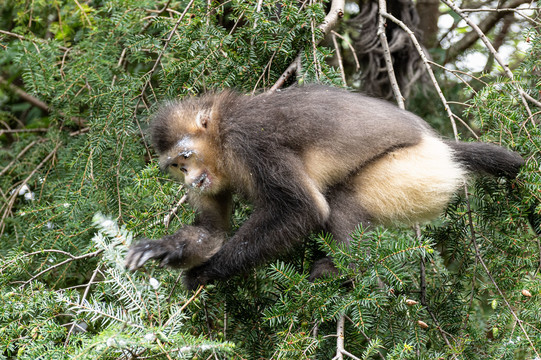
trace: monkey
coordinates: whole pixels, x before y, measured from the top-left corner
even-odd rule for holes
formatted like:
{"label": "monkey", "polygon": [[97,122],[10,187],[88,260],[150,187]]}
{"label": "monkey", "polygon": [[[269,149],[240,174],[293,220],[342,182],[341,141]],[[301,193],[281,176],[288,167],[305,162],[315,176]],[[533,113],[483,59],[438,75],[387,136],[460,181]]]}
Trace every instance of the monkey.
{"label": "monkey", "polygon": [[[335,241],[348,244],[350,235],[360,223],[365,229],[375,225],[388,225],[423,223],[438,217],[456,192],[465,184],[471,174],[485,174],[515,179],[524,161],[520,155],[497,145],[486,143],[470,143],[444,140],[421,118],[386,101],[323,85],[313,84],[250,97],[231,90],[166,102],[156,112],[150,124],[151,141],[159,157],[160,167],[190,188],[187,201],[198,211],[194,224],[157,240],[143,240],[131,246],[126,257],[126,268],[135,271],[151,259],[160,261],[161,266],[184,268],[184,285],[190,289],[243,273],[288,251],[314,231],[324,231],[332,234]],[[239,194],[253,204],[254,211],[235,233],[229,236],[233,194]],[[324,258],[315,263],[310,280],[333,271],[332,259]]]}

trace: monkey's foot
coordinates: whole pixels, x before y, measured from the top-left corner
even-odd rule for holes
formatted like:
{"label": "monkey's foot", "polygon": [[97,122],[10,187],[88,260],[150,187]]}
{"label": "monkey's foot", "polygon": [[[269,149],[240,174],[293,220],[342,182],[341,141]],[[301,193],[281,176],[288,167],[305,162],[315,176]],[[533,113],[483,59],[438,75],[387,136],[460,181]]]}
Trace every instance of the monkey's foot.
{"label": "monkey's foot", "polygon": [[309,282],[313,282],[317,279],[327,277],[334,277],[338,275],[338,271],[335,266],[333,262],[329,257],[325,257],[316,261],[313,266],[309,278]]}
{"label": "monkey's foot", "polygon": [[183,283],[186,289],[191,290],[195,290],[201,285],[206,285],[214,280],[204,269],[204,265],[199,267],[194,268],[187,271],[184,276]]}

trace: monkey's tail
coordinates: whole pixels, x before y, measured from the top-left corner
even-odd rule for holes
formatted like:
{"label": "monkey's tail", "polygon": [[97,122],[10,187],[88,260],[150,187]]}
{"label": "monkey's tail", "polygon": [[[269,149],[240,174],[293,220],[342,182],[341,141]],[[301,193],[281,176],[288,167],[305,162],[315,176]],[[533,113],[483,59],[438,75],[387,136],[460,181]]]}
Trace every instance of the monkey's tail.
{"label": "monkey's tail", "polygon": [[450,141],[446,143],[454,150],[454,157],[470,171],[485,173],[495,176],[504,176],[508,178],[514,178],[518,175],[520,168],[524,163],[524,159],[517,153],[493,144],[476,142],[470,143]]}

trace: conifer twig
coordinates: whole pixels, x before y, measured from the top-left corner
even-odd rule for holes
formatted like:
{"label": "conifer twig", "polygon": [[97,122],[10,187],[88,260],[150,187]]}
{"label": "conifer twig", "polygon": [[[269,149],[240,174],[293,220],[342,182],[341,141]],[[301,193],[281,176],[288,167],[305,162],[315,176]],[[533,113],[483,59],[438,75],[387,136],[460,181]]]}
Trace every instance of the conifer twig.
{"label": "conifer twig", "polygon": [[538,352],[523,325],[523,321],[519,319],[512,307],[509,303],[505,295],[498,285],[495,280],[483,259],[480,252],[476,239],[476,234],[475,230],[473,226],[473,221],[472,212],[471,208],[467,189],[465,184],[465,194],[467,209],[468,220],[469,224],[470,234],[476,257],[490,280],[493,285],[503,300],[510,313],[526,338],[535,354],[539,359],[540,355]]}

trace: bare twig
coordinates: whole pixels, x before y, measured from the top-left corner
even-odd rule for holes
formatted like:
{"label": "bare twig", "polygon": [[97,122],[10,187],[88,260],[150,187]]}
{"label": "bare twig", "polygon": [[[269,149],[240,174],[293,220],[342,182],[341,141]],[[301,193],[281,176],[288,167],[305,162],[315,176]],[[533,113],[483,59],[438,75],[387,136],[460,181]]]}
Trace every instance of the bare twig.
{"label": "bare twig", "polygon": [[453,113],[439,85],[430,65],[429,61],[424,53],[423,49],[412,30],[407,27],[404,23],[392,15],[387,13],[382,13],[381,15],[397,24],[408,34],[419,54],[431,79],[432,82],[443,104],[451,123],[453,130],[454,135],[456,140],[458,140],[458,132],[455,121]]}
{"label": "bare twig", "polygon": [[74,0],[74,1],[79,8],[86,21],[87,21],[89,26],[92,26],[92,24],[85,11],[77,0]]}
{"label": "bare twig", "polygon": [[332,40],[335,48],[337,59],[341,75],[343,84],[345,87],[347,84],[344,69],[343,62],[342,64],[342,59],[339,46],[337,42],[335,33],[331,31],[332,36]]}
{"label": "bare twig", "polygon": [[[89,281],[86,286],[84,293],[79,302],[81,306],[87,297],[91,286],[93,284],[97,274],[99,271],[100,266],[98,264],[98,266],[94,271]],[[69,339],[76,325],[75,319],[70,328],[66,337],[65,344],[64,342],[65,347],[69,344]]]}
{"label": "bare twig", "polygon": [[506,13],[504,12],[514,13],[518,15],[534,25],[537,26],[541,25],[541,22],[535,20],[528,16],[522,13],[525,11],[537,11],[541,10],[541,8],[537,7],[529,7],[525,8],[506,8],[490,9],[486,8],[478,9],[462,9],[462,12],[468,13],[479,12],[491,12]]}
{"label": "bare twig", "polygon": [[181,197],[181,198],[177,203],[174,208],[172,208],[168,214],[165,217],[163,221],[166,228],[168,228],[172,217],[177,213],[178,209],[187,199],[187,194]]}
{"label": "bare twig", "polygon": [[0,269],[0,273],[1,273],[10,266],[10,265],[23,258],[29,257],[40,254],[49,253],[57,253],[65,255],[71,257],[73,257],[73,255],[65,251],[53,249],[45,249],[41,250],[30,253],[23,254],[19,257],[17,257],[4,264],[4,266]]}
{"label": "bare twig", "polygon": [[41,143],[47,141],[47,139],[41,139],[39,140],[34,140],[23,149],[22,149],[16,157],[7,165],[0,171],[0,177],[3,175],[22,157],[30,148],[36,144]]}
{"label": "bare twig", "polygon": [[[31,39],[16,33],[11,32],[3,30],[0,30],[0,34],[2,34],[13,37],[20,39],[18,40],[28,41],[34,43],[48,43],[48,41],[43,39]],[[69,49],[63,46],[59,46],[58,48],[64,51],[68,50]]]}
{"label": "bare twig", "polygon": [[[151,83],[152,77],[161,62],[161,60],[167,49],[178,27],[184,18],[189,9],[195,0],[191,0],[186,7],[173,27],[168,36],[163,47],[158,56],[153,66],[150,71],[144,75],[148,77],[144,84],[140,93],[137,97],[137,101],[134,107],[133,116],[136,122],[141,135],[144,139],[144,133],[141,127],[137,118],[137,113],[140,103],[143,99],[146,90]],[[145,141],[144,144],[148,155],[150,158],[151,153]]]}
{"label": "bare twig", "polygon": [[[163,328],[166,328],[170,326],[170,322],[174,320],[176,320],[176,316],[184,310],[200,293],[204,287],[204,285],[200,285],[191,298],[177,311],[171,316],[170,316],[168,320],[163,326]],[[171,328],[169,336],[173,330],[174,331],[175,330]]]}
{"label": "bare twig", "polygon": [[156,15],[152,16],[150,21],[147,22],[141,31],[141,33],[144,33],[151,25],[153,21],[153,20],[162,15],[166,11],[169,6],[171,2],[171,0],[168,0],[166,4],[162,7],[162,9],[156,11],[157,13]]}
{"label": "bare twig", "polygon": [[[466,33],[461,39],[452,44],[447,51],[445,59],[443,63],[448,63],[454,60],[460,54],[470,47],[480,38],[480,34],[485,34],[495,27],[498,23],[508,12],[494,12],[489,14],[476,25],[480,31],[474,31]],[[507,6],[513,8],[525,3],[529,3],[531,0],[514,0]],[[466,15],[461,13],[460,16],[464,18]],[[442,1],[450,7],[451,7],[446,1]]]}
{"label": "bare twig", "polygon": [[383,53],[385,61],[390,83],[393,90],[394,95],[398,105],[401,109],[405,109],[404,100],[397,82],[396,76],[394,71],[393,64],[385,29],[386,26],[385,21],[383,14],[387,13],[386,0],[379,0],[378,21],[378,29],[377,34],[380,40],[381,45],[383,49]]}
{"label": "bare twig", "polygon": [[9,133],[17,133],[36,132],[46,132],[50,129],[44,128],[26,128],[24,129],[11,129],[3,130],[5,129],[0,130],[0,135],[6,134]]}
{"label": "bare twig", "polygon": [[[475,32],[485,45],[494,58],[503,69],[505,73],[519,94],[522,102],[529,116],[529,120],[533,123],[531,124],[535,126],[535,125],[532,113],[527,102],[526,93],[522,88],[518,82],[514,82],[514,76],[507,63],[500,56],[479,26],[469,19],[469,17],[463,13],[459,7],[451,0],[440,0],[448,6],[464,20]],[[535,101],[536,105],[541,107],[539,102]],[[530,0],[516,0],[519,1],[524,1],[528,2]]]}
{"label": "bare twig", "polygon": [[184,11],[179,18],[170,32],[168,37],[165,42],[163,47],[158,56],[152,68],[146,75],[148,78],[144,84],[140,94],[139,95],[139,100],[135,107],[135,112],[137,108],[137,104],[138,105],[151,81],[152,75],[156,72],[157,68],[160,63],[163,56],[170,43],[172,38],[187,12],[192,5],[195,0],[191,0],[186,7]]}
{"label": "bare twig", "polygon": [[29,283],[45,273],[55,269],[70,262],[83,259],[95,257],[102,253],[104,249],[101,249],[94,252],[85,254],[80,256],[75,256],[71,255],[70,258],[63,261],[54,265],[53,265],[46,269],[33,276],[22,284],[21,287],[23,287]]}
{"label": "bare twig", "polygon": [[[5,220],[10,213],[16,198],[18,196],[18,192],[16,191],[11,194],[11,195],[7,202],[2,208],[3,212],[2,217],[0,220],[1,227],[0,231],[0,235],[2,235],[5,227]],[[27,184],[28,182],[37,172],[49,159],[55,155],[58,149],[62,143],[58,143],[56,146],[26,178],[19,184],[19,188]]]}
{"label": "bare twig", "polygon": [[360,69],[360,65],[358,57],[356,52],[350,41],[335,31],[331,29],[331,33],[346,42],[353,56],[356,66],[356,71],[359,71]]}

